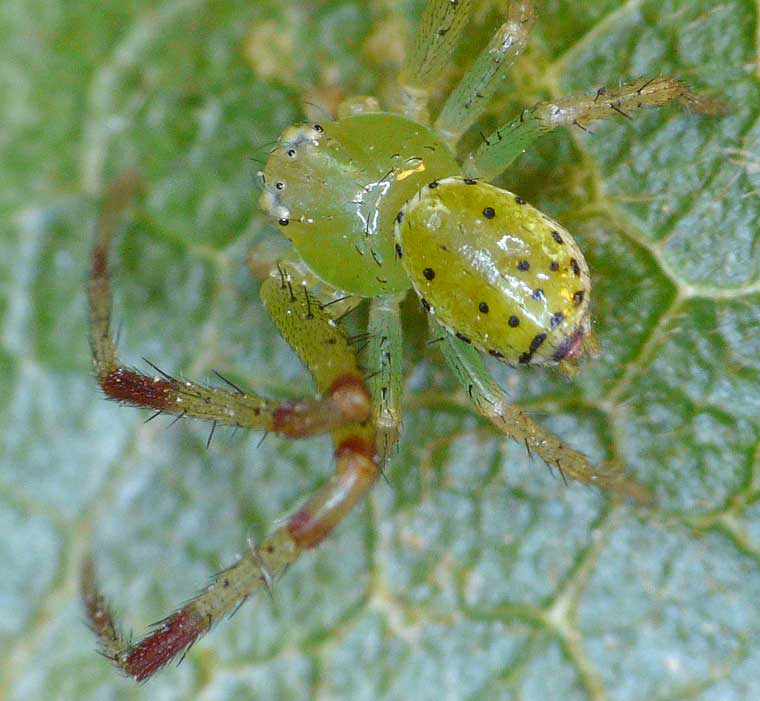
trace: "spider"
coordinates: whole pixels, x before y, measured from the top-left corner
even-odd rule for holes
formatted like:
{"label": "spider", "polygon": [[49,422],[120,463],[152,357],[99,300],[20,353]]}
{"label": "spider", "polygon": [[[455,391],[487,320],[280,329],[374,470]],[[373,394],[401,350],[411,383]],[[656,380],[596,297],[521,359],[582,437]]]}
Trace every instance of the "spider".
{"label": "spider", "polygon": [[[356,96],[341,102],[334,119],[288,127],[280,136],[262,172],[260,205],[292,244],[292,250],[274,264],[259,288],[262,301],[279,331],[313,374],[319,395],[294,401],[273,401],[235,386],[210,387],[173,377],[154,366],[155,374],[144,374],[120,363],[112,329],[108,252],[121,213],[130,197],[132,180],[116,181],[106,198],[94,243],[89,294],[92,354],[98,382],[107,398],[156,411],[271,432],[295,439],[330,432],[335,446],[335,475],[232,566],[216,575],[208,586],[135,643],[122,635],[97,585],[91,559],[83,567],[83,595],[90,624],[98,638],[101,652],[126,674],[141,682],[188,649],[225,615],[231,614],[258,588],[268,588],[302,552],[320,544],[375,483],[398,440],[401,417],[401,300],[413,288],[427,314],[433,338],[477,410],[500,430],[567,476],[644,502],[651,498],[646,488],[614,466],[595,466],[511,403],[486,369],[484,354],[513,366],[557,366],[566,376],[575,373],[581,358],[596,351],[590,316],[591,280],[588,265],[570,232],[517,195],[489,184],[535,141],[552,130],[675,103],[708,114],[716,106],[670,77],[643,78],[619,87],[534,105],[486,136],[475,150],[456,160],[459,139],[479,119],[508,68],[523,51],[535,19],[531,0],[510,1],[502,24],[432,120],[428,102],[467,25],[473,0],[428,0],[394,94],[383,110],[374,97]],[[363,298],[370,302],[363,360],[339,320]]]}

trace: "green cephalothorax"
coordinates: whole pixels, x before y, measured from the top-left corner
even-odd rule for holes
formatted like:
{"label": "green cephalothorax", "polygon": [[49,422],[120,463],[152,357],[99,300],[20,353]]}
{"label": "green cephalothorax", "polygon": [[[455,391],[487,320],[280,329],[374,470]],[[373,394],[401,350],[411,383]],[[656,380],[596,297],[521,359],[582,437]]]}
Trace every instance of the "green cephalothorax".
{"label": "green cephalothorax", "polygon": [[393,242],[393,220],[404,203],[430,180],[460,173],[460,168],[449,149],[431,129],[400,116],[387,113],[374,113],[355,116],[320,125],[301,125],[288,128],[281,136],[262,174],[263,190],[260,200],[262,208],[277,220],[281,229],[313,271],[327,283],[352,293],[367,296],[403,291],[409,288],[409,281],[398,261]]}
{"label": "green cephalothorax", "polygon": [[568,231],[512,193],[475,180],[452,177],[430,183],[399,212],[395,232],[401,261],[426,309],[459,338],[508,363],[542,365],[558,362],[578,352],[589,329],[589,303],[590,281],[588,267],[582,253]]}

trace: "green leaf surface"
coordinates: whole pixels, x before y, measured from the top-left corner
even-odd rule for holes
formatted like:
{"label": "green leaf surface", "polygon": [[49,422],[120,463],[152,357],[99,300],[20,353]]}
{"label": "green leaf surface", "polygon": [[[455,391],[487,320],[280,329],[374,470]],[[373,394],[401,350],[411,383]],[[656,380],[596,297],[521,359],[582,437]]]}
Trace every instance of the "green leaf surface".
{"label": "green leaf surface", "polygon": [[[114,280],[121,351],[129,364],[148,358],[166,370],[204,381],[214,369],[273,396],[308,395],[312,383],[264,313],[244,261],[249,248],[277,235],[257,208],[256,170],[281,129],[301,119],[300,104],[386,90],[422,2],[297,2],[293,0],[3,1],[0,5],[0,421],[0,700],[135,699],[428,699],[630,701],[744,701],[760,697],[760,124],[758,5],[747,0],[609,0],[583,4],[539,0],[537,29],[486,121],[489,126],[540,99],[648,75],[674,74],[729,105],[725,116],[713,119],[666,109],[549,136],[500,180],[575,231],[591,265],[600,354],[571,382],[548,372],[492,368],[509,391],[540,420],[597,461],[617,457],[658,495],[654,509],[640,509],[563,480],[476,416],[436,352],[423,344],[424,323],[415,303],[408,303],[404,436],[387,478],[320,549],[303,557],[275,587],[273,601],[259,595],[195,646],[180,667],[171,666],[143,687],[121,678],[96,653],[78,599],[78,570],[85,553],[94,552],[104,587],[129,627],[138,632],[188,597],[325,479],[332,469],[329,439],[296,442],[219,429],[207,451],[207,426],[161,418],[145,425],[146,413],[103,401],[91,376],[84,291],[92,231],[104,185],[126,168],[138,168],[144,188],[140,206],[118,240]],[[494,27],[496,2],[483,2],[451,79]]]}

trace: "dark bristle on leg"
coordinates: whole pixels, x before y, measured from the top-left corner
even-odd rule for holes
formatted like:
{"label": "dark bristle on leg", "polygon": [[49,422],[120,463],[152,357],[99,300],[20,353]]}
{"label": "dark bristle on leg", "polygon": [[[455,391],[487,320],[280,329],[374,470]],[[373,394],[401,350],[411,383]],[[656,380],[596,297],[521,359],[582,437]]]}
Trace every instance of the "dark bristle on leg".
{"label": "dark bristle on leg", "polygon": [[[211,423],[210,441],[216,423],[271,431],[294,439],[326,432],[334,433],[336,474],[292,515],[274,528],[259,547],[250,547],[239,561],[218,575],[211,584],[134,643],[121,634],[110,609],[98,587],[93,559],[86,557],[81,570],[81,592],[88,623],[97,637],[100,652],[125,674],[142,683],[175,658],[181,658],[223,616],[232,614],[258,587],[267,589],[305,549],[316,547],[329,534],[375,482],[380,471],[375,454],[375,429],[370,417],[370,395],[350,339],[316,296],[311,294],[281,266],[279,276],[267,278],[260,288],[263,302],[282,333],[315,377],[321,397],[282,401],[266,399],[243,390],[220,376],[230,389],[208,387],[172,376],[149,361],[154,376],[127,367],[119,360],[111,328],[111,294],[108,263],[109,246],[133,191],[130,180],[118,179],[107,191],[93,249],[89,298],[93,362],[99,385],[107,397],[124,404],[154,409],[153,417],[161,413],[205,419]],[[325,346],[331,349],[329,357],[324,354]]]}

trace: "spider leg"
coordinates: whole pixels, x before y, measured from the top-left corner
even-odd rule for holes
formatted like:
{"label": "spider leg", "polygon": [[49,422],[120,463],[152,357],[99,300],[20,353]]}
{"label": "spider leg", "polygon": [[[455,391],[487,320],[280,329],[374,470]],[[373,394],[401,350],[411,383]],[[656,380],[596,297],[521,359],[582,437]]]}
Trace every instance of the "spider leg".
{"label": "spider leg", "polygon": [[142,640],[132,643],[121,634],[98,587],[92,562],[86,561],[82,573],[82,593],[90,624],[99,639],[101,652],[126,674],[139,681],[147,679],[174,658],[184,653],[221,618],[232,613],[259,587],[268,588],[303,551],[317,546],[374,484],[380,470],[375,454],[375,429],[369,418],[369,394],[357,361],[356,353],[344,331],[330,315],[284,267],[278,274],[267,279],[261,286],[262,301],[280,331],[312,373],[319,391],[329,393],[337,386],[343,386],[352,402],[364,404],[363,414],[352,423],[344,423],[333,431],[336,466],[335,475],[292,514],[278,524],[258,547],[251,547],[237,563],[217,575],[212,583],[187,603],[159,623]]}
{"label": "spider leg", "polygon": [[540,137],[559,127],[576,126],[582,128],[591,121],[616,117],[630,118],[633,113],[642,109],[663,107],[674,103],[703,114],[720,114],[724,109],[724,105],[694,93],[683,82],[671,77],[660,77],[649,79],[640,79],[616,88],[601,88],[592,96],[579,95],[560,98],[555,101],[541,102],[523,111],[520,116],[499,128],[484,139],[484,143],[467,157],[463,165],[464,174],[468,177],[484,179],[490,181],[506,169],[510,163]]}
{"label": "spider leg", "polygon": [[361,304],[362,298],[334,287],[320,279],[312,272],[301,258],[291,250],[284,254],[280,251],[257,245],[250,250],[245,258],[249,270],[253,277],[261,283],[275,273],[279,275],[280,270],[287,270],[288,274],[299,279],[302,285],[308,289],[310,294],[321,306],[330,308],[330,317],[339,320],[352,311]]}
{"label": "spider leg", "polygon": [[[335,385],[322,388],[323,397],[287,401],[275,401],[235,388],[209,387],[168,375],[154,366],[155,374],[146,374],[126,366],[119,359],[112,329],[111,313],[112,299],[108,262],[110,244],[118,228],[119,219],[135,188],[135,177],[116,180],[109,188],[97,226],[88,293],[92,356],[98,383],[107,397],[129,405],[147,407],[158,412],[205,419],[216,423],[262,430],[297,438],[334,430],[342,425],[366,418],[369,412],[369,401],[363,381],[341,376],[335,377]],[[283,277],[282,284],[287,286],[293,298],[297,297],[309,308],[313,318],[321,320],[323,329],[329,330],[330,338],[321,339],[326,344],[345,344],[341,329],[327,324],[328,315],[322,311],[320,303],[303,287],[295,287]]]}
{"label": "spider leg", "polygon": [[399,306],[405,294],[401,294],[378,297],[373,299],[370,305],[368,329],[370,334],[367,352],[367,380],[372,398],[372,421],[376,429],[376,448],[379,464],[383,467],[398,442],[401,422],[401,402],[403,373],[402,358],[402,330]]}
{"label": "spider leg", "polygon": [[434,124],[435,128],[453,148],[464,133],[483,113],[495,91],[507,71],[524,50],[530,33],[535,22],[535,14],[532,2],[528,0],[512,0],[509,4],[506,20],[499,28],[455,89],[450,94]]}
{"label": "spider leg", "polygon": [[519,408],[511,404],[506,394],[493,379],[486,368],[481,355],[476,349],[449,334],[431,320],[432,332],[443,337],[439,346],[446,360],[467,392],[478,411],[500,431],[514,440],[524,443],[528,450],[542,458],[549,466],[558,468],[563,477],[569,477],[577,481],[598,486],[644,503],[650,503],[653,497],[649,490],[616,466],[594,467],[585,455],[567,446],[555,435],[538,424]]}
{"label": "spider leg", "polygon": [[422,124],[429,124],[428,102],[431,91],[434,85],[442,76],[459,41],[461,35],[468,22],[472,6],[472,0],[428,0],[419,23],[415,37],[413,47],[406,60],[399,77],[399,90],[391,106],[392,110]]}

